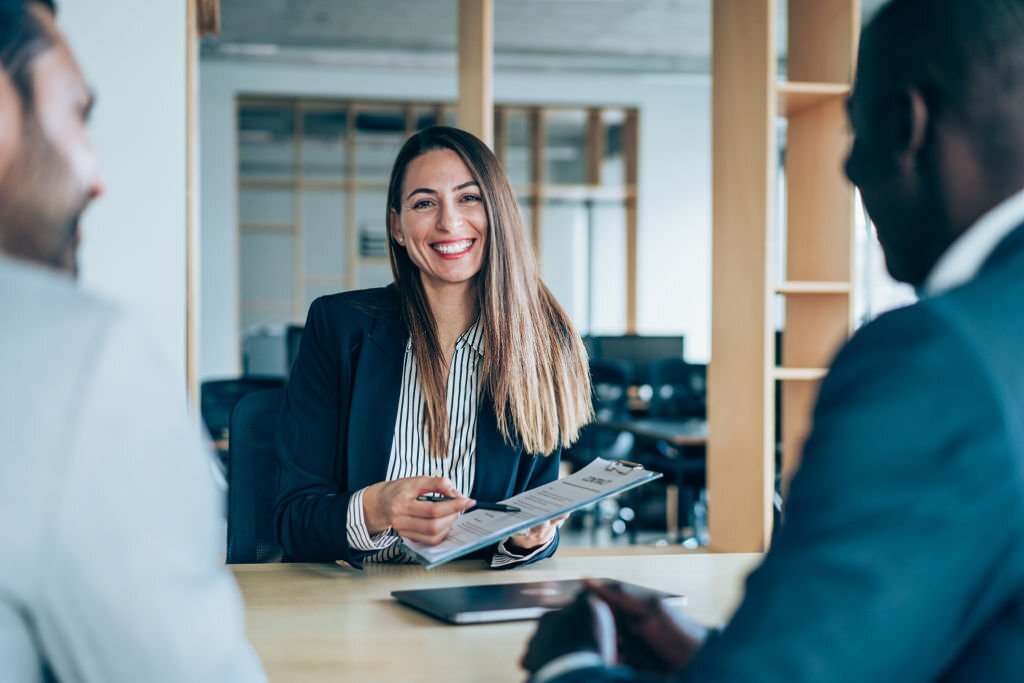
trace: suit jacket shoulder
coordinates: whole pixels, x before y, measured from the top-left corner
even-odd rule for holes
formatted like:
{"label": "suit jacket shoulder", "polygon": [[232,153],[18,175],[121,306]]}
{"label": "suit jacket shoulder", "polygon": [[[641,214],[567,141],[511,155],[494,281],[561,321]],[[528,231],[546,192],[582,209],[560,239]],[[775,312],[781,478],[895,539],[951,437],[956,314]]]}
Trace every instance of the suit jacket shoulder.
{"label": "suit jacket shoulder", "polygon": [[[392,324],[401,322],[401,313],[397,291],[392,285],[387,287],[350,291],[324,296],[315,300],[310,308],[310,316],[312,320],[314,312],[321,316],[335,329],[359,329],[371,331],[381,323]],[[317,322],[322,322],[318,317]]]}

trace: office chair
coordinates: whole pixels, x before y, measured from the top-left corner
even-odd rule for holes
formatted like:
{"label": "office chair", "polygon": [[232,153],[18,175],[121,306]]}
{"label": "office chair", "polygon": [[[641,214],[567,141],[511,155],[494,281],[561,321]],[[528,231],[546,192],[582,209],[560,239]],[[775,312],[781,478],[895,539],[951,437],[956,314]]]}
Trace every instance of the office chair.
{"label": "office chair", "polygon": [[[704,498],[706,475],[706,448],[694,446],[683,448],[661,441],[640,443],[641,460],[648,468],[664,473],[668,485],[666,502],[669,520],[677,520],[681,511],[693,535],[686,542],[700,544],[706,542],[707,535]],[[706,419],[706,366],[686,363],[682,358],[673,357],[652,362],[649,371],[649,378],[653,393],[650,401],[649,416],[656,419],[677,420],[693,418]]]}
{"label": "office chair", "polygon": [[289,325],[286,331],[285,339],[286,345],[286,372],[289,376],[299,349],[304,329],[303,325]]}
{"label": "office chair", "polygon": [[680,358],[667,358],[653,362],[650,367],[649,378],[653,393],[650,401],[649,416],[656,418],[666,418],[677,419],[693,417],[706,418],[706,365],[690,364]]}
{"label": "office chair", "polygon": [[628,404],[628,391],[632,378],[630,365],[622,361],[590,359],[590,368],[595,421],[583,428],[578,441],[564,453],[564,457],[576,470],[586,465],[598,457],[611,458],[625,458],[632,447],[632,435],[608,428],[601,423],[628,421],[629,417]]}
{"label": "office chair", "polygon": [[[229,424],[231,411],[241,399],[252,392],[284,386],[284,379],[275,377],[243,377],[234,379],[204,381],[201,386],[200,397],[201,416],[212,441],[216,444],[230,438]],[[217,447],[223,468],[227,465],[228,451]]]}
{"label": "office chair", "polygon": [[228,515],[227,564],[281,562],[284,553],[277,541],[273,526],[273,509],[276,499],[279,474],[279,466],[276,445],[276,425],[285,390],[278,388],[251,393],[239,401],[232,412],[230,422],[231,436],[228,475]]}
{"label": "office chair", "polygon": [[[626,421],[630,418],[628,408],[628,392],[632,379],[632,369],[625,361],[590,359],[590,368],[595,421],[584,427],[576,444],[564,452],[563,457],[572,467],[574,471],[584,467],[598,457],[609,459],[627,458],[632,451],[634,438],[632,434],[607,427],[602,423]],[[586,513],[574,516],[577,523],[589,528],[593,539],[597,537],[600,526],[608,526],[614,536],[629,530],[631,539],[635,540],[635,528],[626,525],[634,516],[632,508],[608,499]]]}

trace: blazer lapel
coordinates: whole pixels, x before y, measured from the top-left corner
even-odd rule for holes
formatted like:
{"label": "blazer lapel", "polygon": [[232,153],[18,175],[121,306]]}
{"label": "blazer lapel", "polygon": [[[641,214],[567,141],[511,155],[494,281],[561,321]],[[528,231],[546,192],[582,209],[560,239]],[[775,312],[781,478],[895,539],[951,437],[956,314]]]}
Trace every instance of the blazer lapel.
{"label": "blazer lapel", "polygon": [[517,444],[511,445],[505,442],[498,428],[493,402],[485,392],[478,402],[477,431],[477,461],[476,474],[471,497],[486,502],[494,502],[513,496],[522,447]]}
{"label": "blazer lapel", "polygon": [[400,394],[404,355],[407,338],[404,328],[398,321],[378,318],[361,351],[354,378],[348,432],[347,456],[348,460],[348,489],[355,490],[385,480],[393,438]]}

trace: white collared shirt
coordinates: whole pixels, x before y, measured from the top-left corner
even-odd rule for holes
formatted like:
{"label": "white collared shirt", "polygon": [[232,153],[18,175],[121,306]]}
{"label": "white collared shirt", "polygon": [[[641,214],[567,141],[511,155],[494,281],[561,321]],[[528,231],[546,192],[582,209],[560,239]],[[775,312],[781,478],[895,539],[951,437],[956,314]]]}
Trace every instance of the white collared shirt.
{"label": "white collared shirt", "polygon": [[986,260],[1005,237],[1017,227],[1024,223],[1024,188],[987,212],[947,248],[926,278],[922,291],[929,296],[940,294],[967,282],[974,278]]}
{"label": "white collared shirt", "polygon": [[[429,454],[427,433],[423,423],[424,398],[418,377],[418,370],[410,339],[405,351],[399,403],[392,446],[386,476],[387,482],[408,477],[427,476],[448,478],[457,490],[467,496],[472,490],[476,473],[477,455],[476,440],[478,409],[479,373],[484,353],[483,325],[478,321],[457,340],[449,371],[446,396],[449,425],[448,452],[442,460],[433,459]],[[378,551],[366,559],[372,562],[400,562],[411,561],[401,550],[396,533],[390,529],[371,535],[366,527],[363,500],[365,489],[361,489],[352,496],[348,507],[347,538],[350,547],[365,551]],[[490,561],[493,568],[529,560],[551,544],[544,544],[524,556],[509,551],[503,541]]]}

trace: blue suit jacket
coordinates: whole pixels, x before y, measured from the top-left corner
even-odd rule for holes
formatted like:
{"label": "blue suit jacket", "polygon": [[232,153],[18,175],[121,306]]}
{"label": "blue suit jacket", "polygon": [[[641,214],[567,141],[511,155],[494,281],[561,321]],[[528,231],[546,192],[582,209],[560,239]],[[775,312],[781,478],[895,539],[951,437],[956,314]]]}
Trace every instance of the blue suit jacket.
{"label": "blue suit jacket", "polygon": [[[710,639],[678,681],[809,682],[1024,681],[1024,226],[1005,238],[974,280],[954,290],[888,314],[860,330],[837,357],[821,388],[801,468],[792,482],[784,522],[762,566],[748,578],[745,600],[729,625]],[[562,677],[559,681],[643,680],[632,671],[590,669]]]}
{"label": "blue suit jacket", "polygon": [[[397,292],[391,287],[338,294],[319,298],[311,306],[299,351],[292,369],[278,426],[278,449],[281,467],[274,521],[277,534],[286,555],[295,561],[346,561],[357,566],[368,553],[348,547],[346,526],[349,501],[355,491],[386,479],[400,395],[402,369],[408,334],[400,313]],[[498,430],[493,404],[485,394],[478,403],[477,466],[471,498],[495,502],[556,479],[561,451],[546,457],[524,453],[520,445],[506,443]],[[557,547],[557,539],[530,562],[550,556]]]}

